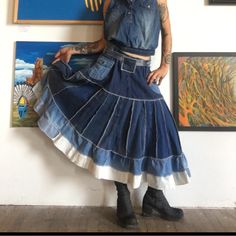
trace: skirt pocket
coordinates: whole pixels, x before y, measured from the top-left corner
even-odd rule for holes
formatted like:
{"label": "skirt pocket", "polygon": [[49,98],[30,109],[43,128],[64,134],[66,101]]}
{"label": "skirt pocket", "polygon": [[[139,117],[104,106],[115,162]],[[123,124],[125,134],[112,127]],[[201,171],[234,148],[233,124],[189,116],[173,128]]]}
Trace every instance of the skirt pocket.
{"label": "skirt pocket", "polygon": [[98,59],[94,65],[88,70],[88,75],[93,79],[98,80],[102,80],[106,78],[111,70],[115,62],[114,60],[107,57],[103,55],[100,55]]}

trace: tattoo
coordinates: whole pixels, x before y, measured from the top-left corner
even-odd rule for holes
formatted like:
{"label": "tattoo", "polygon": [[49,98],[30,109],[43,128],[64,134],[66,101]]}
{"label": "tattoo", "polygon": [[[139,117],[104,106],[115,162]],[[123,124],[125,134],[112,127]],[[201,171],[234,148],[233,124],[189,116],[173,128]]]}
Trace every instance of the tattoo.
{"label": "tattoo", "polygon": [[165,32],[163,32],[163,37],[165,38],[169,36],[169,33]]}
{"label": "tattoo", "polygon": [[162,38],[162,57],[161,64],[163,65],[167,65],[171,64],[171,59],[172,53],[171,55],[172,43],[172,39],[170,27],[169,16],[169,12],[168,8],[167,3],[166,1],[158,0],[158,6],[160,14]]}
{"label": "tattoo", "polygon": [[168,10],[167,4],[161,3],[159,4],[160,14],[160,15],[162,23],[162,24],[167,20],[169,15]]}
{"label": "tattoo", "polygon": [[99,41],[95,41],[97,42],[85,43],[81,43],[78,45],[72,48],[76,51],[82,54],[91,54],[99,52],[100,49],[99,45]]}
{"label": "tattoo", "polygon": [[167,53],[169,54],[164,55],[163,62],[166,64],[170,64],[171,62],[171,53]]}

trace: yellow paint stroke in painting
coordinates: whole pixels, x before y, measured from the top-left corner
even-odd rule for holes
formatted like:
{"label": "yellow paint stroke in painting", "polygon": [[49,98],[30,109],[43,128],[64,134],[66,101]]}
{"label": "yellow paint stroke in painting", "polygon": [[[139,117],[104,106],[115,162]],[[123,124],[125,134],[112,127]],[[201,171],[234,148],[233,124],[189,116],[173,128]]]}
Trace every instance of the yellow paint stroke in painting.
{"label": "yellow paint stroke in painting", "polygon": [[85,0],[86,8],[89,8],[88,1],[89,0]]}
{"label": "yellow paint stroke in painting", "polygon": [[102,0],[85,0],[86,9],[87,8],[89,9],[90,8],[92,12],[94,12],[96,8],[96,11],[99,11],[99,8],[102,4]]}
{"label": "yellow paint stroke in painting", "polygon": [[93,0],[90,0],[91,9],[94,13],[94,9]]}
{"label": "yellow paint stroke in painting", "polygon": [[99,9],[98,3],[97,0],[95,0],[96,11],[100,10]]}
{"label": "yellow paint stroke in painting", "polygon": [[19,101],[19,105],[26,105],[26,99],[22,96]]}

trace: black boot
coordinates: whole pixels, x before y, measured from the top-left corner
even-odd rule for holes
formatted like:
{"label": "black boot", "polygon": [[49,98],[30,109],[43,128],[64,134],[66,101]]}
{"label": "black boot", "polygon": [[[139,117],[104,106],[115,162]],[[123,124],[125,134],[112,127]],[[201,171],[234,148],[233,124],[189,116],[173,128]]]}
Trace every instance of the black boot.
{"label": "black boot", "polygon": [[155,215],[156,212],[161,218],[168,220],[177,220],[181,219],[184,215],[182,210],[177,208],[174,208],[170,206],[162,191],[149,187],[148,188],[144,196],[143,201],[142,210],[143,216],[150,216]]}
{"label": "black boot", "polygon": [[132,205],[130,198],[130,194],[126,184],[125,184],[118,182],[113,182],[115,183],[118,195],[117,202],[117,214],[118,224],[123,227],[126,228],[135,228],[138,226],[138,222],[134,213]]}

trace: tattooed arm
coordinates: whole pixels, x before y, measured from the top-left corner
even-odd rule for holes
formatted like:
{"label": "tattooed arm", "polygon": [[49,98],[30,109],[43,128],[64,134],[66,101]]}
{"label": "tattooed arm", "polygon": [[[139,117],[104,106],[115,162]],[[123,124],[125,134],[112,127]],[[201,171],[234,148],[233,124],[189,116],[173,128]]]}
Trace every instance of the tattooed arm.
{"label": "tattooed arm", "polygon": [[150,73],[149,77],[148,78],[148,83],[151,83],[157,81],[159,86],[166,75],[168,72],[170,63],[171,63],[172,40],[171,28],[169,14],[167,2],[167,0],[157,0],[161,18],[161,26],[162,46],[162,51],[161,64],[159,68]]}
{"label": "tattooed arm", "polygon": [[73,54],[91,54],[100,52],[104,49],[105,45],[105,41],[103,38],[97,41],[93,42],[91,42],[81,43],[72,47],[71,48],[72,51],[70,52]]}
{"label": "tattooed arm", "polygon": [[[105,47],[106,43],[104,37],[99,40],[94,42],[88,43],[82,43],[73,47],[72,48],[72,54],[91,54],[101,52]],[[108,7],[110,3],[110,0],[105,0],[104,2],[103,13],[104,18]]]}
{"label": "tattooed arm", "polygon": [[167,4],[167,0],[158,0],[159,10],[160,8],[161,22],[162,41],[162,58],[161,65],[165,65],[167,66],[170,64],[171,60],[172,43],[172,39],[170,22],[169,13]]}
{"label": "tattooed arm", "polygon": [[[55,60],[52,62],[54,63],[60,60],[61,60],[67,63],[70,61],[72,55],[79,54],[90,54],[102,52],[106,45],[106,42],[103,36],[100,40],[93,42],[80,43],[80,44],[72,46],[73,47],[66,47],[61,49],[57,52],[55,56]],[[104,15],[105,16],[107,9],[110,3],[110,0],[105,0],[104,3],[103,13]]]}
{"label": "tattooed arm", "polygon": [[66,63],[68,63],[70,60],[72,55],[79,54],[89,54],[98,53],[104,49],[105,45],[105,41],[103,38],[99,40],[94,42],[82,43],[70,47],[66,47],[62,48],[56,53],[54,61],[52,62],[53,64],[60,60]]}

